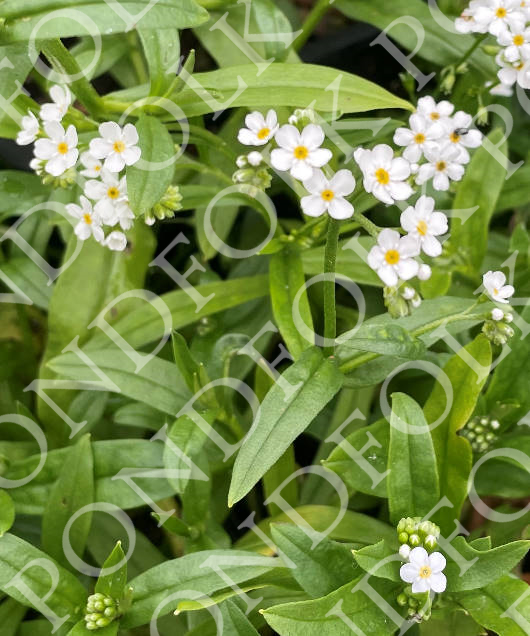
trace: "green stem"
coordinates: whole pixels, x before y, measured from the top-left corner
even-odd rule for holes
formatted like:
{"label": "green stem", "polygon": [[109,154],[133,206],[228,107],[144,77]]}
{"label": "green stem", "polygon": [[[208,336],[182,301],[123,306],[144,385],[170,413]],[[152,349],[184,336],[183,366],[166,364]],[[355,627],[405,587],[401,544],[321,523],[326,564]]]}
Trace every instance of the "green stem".
{"label": "green stem", "polygon": [[61,40],[58,38],[43,41],[42,46],[42,51],[47,58],[58,73],[76,76],[79,76],[69,84],[73,92],[79,100],[92,115],[98,114],[103,108],[103,101],[89,81],[84,76],[75,58],[63,44]]}
{"label": "green stem", "polygon": [[133,31],[127,34],[127,41],[129,45],[129,58],[134,69],[139,84],[144,84],[149,81],[149,77],[141,51],[140,41],[136,31]]}
{"label": "green stem", "polygon": [[372,237],[377,238],[382,228],[381,228],[372,222],[368,219],[361,213],[355,212],[352,218],[353,221],[355,221],[369,233]]}
{"label": "green stem", "polygon": [[476,39],[472,46],[467,50],[459,61],[455,64],[455,68],[456,68],[468,60],[474,52],[482,43],[488,36],[490,34],[486,33],[476,38]]}
{"label": "green stem", "polygon": [[317,1],[313,8],[308,15],[303,25],[301,34],[297,37],[293,43],[293,48],[296,52],[300,50],[309,38],[325,13],[328,9],[330,4],[330,0],[317,0]]}
{"label": "green stem", "polygon": [[[411,336],[418,337],[430,332],[443,325],[465,320],[484,320],[488,317],[483,314],[471,314],[464,312],[455,315],[438,319],[419,327],[411,332]],[[366,353],[346,361],[338,368],[342,373],[347,374],[360,366],[377,358],[382,354],[375,353]]]}
{"label": "green stem", "polygon": [[[324,267],[324,273],[333,276],[328,276],[329,280],[324,280],[324,339],[334,340],[336,336],[336,315],[335,292],[335,275],[336,259],[340,226],[340,221],[330,217],[328,223],[327,236],[325,248]],[[324,355],[332,355],[334,348],[333,346],[324,346]]]}

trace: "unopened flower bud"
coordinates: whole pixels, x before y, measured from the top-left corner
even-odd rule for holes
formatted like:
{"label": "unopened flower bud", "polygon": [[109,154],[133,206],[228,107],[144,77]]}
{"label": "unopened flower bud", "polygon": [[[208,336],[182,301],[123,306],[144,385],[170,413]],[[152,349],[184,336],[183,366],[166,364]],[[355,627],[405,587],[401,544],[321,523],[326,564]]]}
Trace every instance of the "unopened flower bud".
{"label": "unopened flower bud", "polygon": [[247,158],[248,162],[250,165],[255,167],[260,165],[263,160],[263,158],[260,152],[258,151],[253,151],[248,154]]}
{"label": "unopened flower bud", "polygon": [[408,543],[409,535],[405,532],[401,532],[403,533],[399,533],[398,537],[398,541],[402,544],[404,544]]}
{"label": "unopened flower bud", "polygon": [[409,545],[413,547],[417,547],[421,544],[421,540],[419,536],[420,535],[413,533],[415,534],[410,535],[409,538]]}
{"label": "unopened flower bud", "polygon": [[417,276],[420,280],[424,281],[428,280],[431,276],[432,275],[432,271],[430,266],[426,264],[421,264],[419,268]]}
{"label": "unopened flower bud", "polygon": [[402,607],[404,607],[408,605],[408,598],[406,594],[404,593],[400,593],[397,597],[396,602]]}
{"label": "unopened flower bud", "polygon": [[409,545],[405,544],[404,544],[400,546],[399,553],[402,558],[404,561],[408,561],[409,556],[411,549]]}
{"label": "unopened flower bud", "polygon": [[494,321],[498,321],[503,320],[504,316],[504,312],[500,309],[498,308],[494,308],[491,313],[491,317]]}
{"label": "unopened flower bud", "polygon": [[426,549],[430,551],[434,550],[437,546],[437,541],[436,537],[432,535],[428,535],[424,540],[424,545]]}

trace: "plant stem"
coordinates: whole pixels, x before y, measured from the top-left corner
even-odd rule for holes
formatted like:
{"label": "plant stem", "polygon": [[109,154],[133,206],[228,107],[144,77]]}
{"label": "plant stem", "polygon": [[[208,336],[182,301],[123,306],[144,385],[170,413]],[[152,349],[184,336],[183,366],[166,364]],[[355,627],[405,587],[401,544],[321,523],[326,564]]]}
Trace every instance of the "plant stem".
{"label": "plant stem", "polygon": [[[340,225],[340,221],[330,217],[328,224],[324,263],[324,273],[328,275],[329,280],[324,280],[324,339],[334,340],[336,336],[336,316],[335,293],[335,276],[336,258]],[[324,355],[333,355],[334,346],[324,346]]]}
{"label": "plant stem", "polygon": [[482,43],[488,36],[490,34],[486,33],[476,38],[476,39],[472,46],[467,50],[459,61],[455,65],[455,69],[462,64],[467,61],[474,52]]}
{"label": "plant stem", "polygon": [[57,39],[44,40],[42,44],[42,51],[58,73],[64,74],[77,77],[77,79],[72,80],[69,85],[76,96],[79,100],[92,115],[98,114],[103,108],[103,101],[89,81],[85,77],[76,60],[58,37]]}
{"label": "plant stem", "polygon": [[136,31],[132,31],[127,34],[127,41],[129,45],[129,57],[135,72],[139,84],[146,84],[149,80],[149,76],[145,66],[144,58],[141,52],[141,48],[139,38]]}
{"label": "plant stem", "polygon": [[355,212],[352,218],[353,221],[355,221],[369,233],[372,237],[377,238],[377,237],[381,230],[381,228],[372,222],[368,219],[361,213]]}
{"label": "plant stem", "polygon": [[303,46],[311,35],[323,16],[329,8],[330,0],[318,0],[308,15],[303,25],[301,34],[297,37],[293,43],[293,49],[298,52]]}

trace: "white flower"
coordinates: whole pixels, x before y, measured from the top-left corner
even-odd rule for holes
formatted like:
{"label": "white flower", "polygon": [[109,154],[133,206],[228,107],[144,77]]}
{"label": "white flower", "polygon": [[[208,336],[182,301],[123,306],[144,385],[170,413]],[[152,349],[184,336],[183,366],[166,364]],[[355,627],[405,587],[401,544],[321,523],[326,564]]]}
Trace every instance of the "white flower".
{"label": "white flower", "polygon": [[73,204],[67,204],[66,209],[70,215],[79,220],[74,230],[76,235],[82,240],[85,240],[92,236],[99,242],[104,241],[104,235],[98,215],[93,210],[92,205],[86,197],[81,196],[80,201],[81,205]]}
{"label": "white flower", "polygon": [[401,127],[396,130],[394,136],[394,143],[400,146],[406,146],[402,156],[408,161],[414,163],[419,161],[422,155],[425,144],[434,143],[446,132],[443,126],[440,122],[430,120],[419,114],[416,113],[410,116],[409,123],[410,129]]}
{"label": "white flower", "polygon": [[275,135],[275,139],[280,147],[271,151],[271,163],[274,168],[281,171],[290,171],[291,176],[302,181],[309,179],[313,173],[313,168],[319,168],[328,163],[332,156],[331,150],[320,148],[324,140],[325,135],[321,127],[315,124],[309,124],[300,132],[295,126],[288,124],[281,127]]}
{"label": "white flower", "polygon": [[492,320],[496,321],[500,321],[504,319],[504,313],[502,310],[498,308],[494,308],[491,312],[491,316]]}
{"label": "white flower", "polygon": [[482,32],[488,32],[496,36],[514,24],[525,21],[525,17],[521,11],[520,0],[486,0],[474,11],[474,20]]}
{"label": "white flower", "polygon": [[449,189],[450,180],[458,181],[462,179],[464,173],[464,169],[460,161],[460,149],[449,146],[435,149],[425,148],[425,156],[428,162],[420,166],[416,178],[416,183],[421,185],[432,178],[434,189],[438,191],[444,191]]}
{"label": "white flower", "polygon": [[107,247],[113,251],[122,251],[126,248],[127,244],[127,240],[125,235],[121,232],[117,231],[112,231],[105,239],[104,243]]}
{"label": "white flower", "polygon": [[49,121],[44,124],[44,129],[49,138],[38,139],[35,143],[34,153],[37,158],[48,162],[45,165],[44,170],[53,176],[60,176],[67,170],[75,165],[78,157],[77,142],[77,131],[73,125],[69,126],[66,132],[60,123],[53,121]]}
{"label": "white flower", "polygon": [[475,148],[481,145],[482,141],[482,133],[476,129],[472,129],[472,117],[463,111],[459,111],[450,119],[450,124],[446,124],[446,130],[443,141],[448,145],[459,150],[459,157],[457,161],[460,163],[468,163],[471,158],[466,148]]}
{"label": "white flower", "polygon": [[[512,83],[502,83],[502,82],[494,84],[494,83],[490,81],[485,84],[486,88],[491,86],[491,88],[488,92],[492,95],[504,97],[511,97],[513,94]],[[513,81],[515,82],[516,77]]]}
{"label": "white flower", "polygon": [[90,152],[95,158],[104,159],[104,167],[111,172],[120,172],[127,165],[132,165],[139,160],[141,153],[140,148],[136,145],[138,141],[138,134],[134,125],[129,123],[124,126],[123,131],[116,122],[109,121],[102,123],[99,127],[100,138],[90,140]]}
{"label": "white flower", "polygon": [[419,98],[417,105],[417,112],[428,120],[435,122],[443,123],[448,121],[454,110],[454,105],[446,100],[436,103],[434,99],[430,96]]}
{"label": "white flower", "polygon": [[413,194],[411,186],[404,181],[410,176],[411,170],[409,162],[402,158],[394,158],[394,152],[391,147],[385,144],[378,144],[371,150],[357,149],[353,156],[363,172],[363,183],[365,190],[383,202],[391,205],[397,200],[406,200]]}
{"label": "white flower", "polygon": [[47,103],[42,105],[40,111],[40,117],[45,122],[53,121],[60,122],[67,111],[72,102],[72,96],[70,91],[66,86],[54,85],[49,92],[54,103]]}
{"label": "white flower", "polygon": [[80,174],[88,178],[97,178],[100,176],[102,168],[102,164],[100,160],[93,157],[88,151],[81,154],[80,159],[81,163],[85,166],[85,170],[81,170]]}
{"label": "white flower", "polygon": [[503,303],[508,303],[510,298],[514,293],[514,287],[511,285],[506,285],[506,277],[504,273],[500,271],[489,271],[483,275],[483,284],[486,292],[492,300]]}
{"label": "white flower", "polygon": [[506,47],[503,52],[504,57],[508,62],[515,63],[530,59],[530,28],[526,28],[524,23],[518,23],[513,29],[502,31],[498,37],[498,42],[501,46]]}
{"label": "white flower", "polygon": [[320,216],[327,211],[332,218],[339,219],[345,219],[351,217],[354,211],[352,204],[343,197],[351,194],[355,188],[355,180],[351,172],[346,169],[338,171],[329,181],[321,170],[315,170],[313,174],[308,180],[304,181],[304,187],[310,192],[309,196],[302,197],[301,202],[301,206],[304,213],[309,216],[316,217]]}
{"label": "white flower", "polygon": [[435,202],[433,198],[428,196],[422,195],[418,200],[414,207],[410,206],[406,210],[402,212],[400,219],[401,225],[420,245],[423,252],[432,257],[438,257],[442,252],[442,246],[438,239],[434,237],[447,233],[448,227],[448,223],[446,215],[441,212],[434,211]]}
{"label": "white flower", "polygon": [[523,62],[522,61],[512,65],[504,61],[499,60],[499,55],[496,59],[501,67],[497,74],[498,77],[501,82],[501,85],[508,87],[513,85],[517,82],[522,88],[530,88],[530,65],[529,61]]}
{"label": "white flower", "polygon": [[265,118],[260,112],[256,111],[249,114],[245,117],[245,122],[246,128],[240,128],[238,135],[238,140],[241,144],[248,145],[265,145],[275,134],[278,129],[278,125],[276,112],[270,108]]}
{"label": "white flower", "polygon": [[123,230],[127,230],[132,227],[134,218],[134,214],[131,209],[127,200],[118,202],[115,208],[115,221],[114,226],[117,222]]}
{"label": "white flower", "polygon": [[106,170],[102,170],[101,180],[90,180],[85,183],[84,192],[87,197],[96,201],[95,207],[95,211],[106,224],[113,225],[117,223],[116,210],[117,204],[125,199],[127,195],[126,177],[125,176],[120,179],[114,174]]}
{"label": "white flower", "polygon": [[403,280],[408,280],[415,276],[418,272],[419,265],[412,257],[419,255],[419,244],[414,238],[409,236],[401,238],[399,233],[393,229],[386,228],[380,232],[377,239],[378,243],[370,251],[367,258],[368,265],[375,270],[385,285],[392,287],[397,285],[399,277]]}
{"label": "white flower", "polygon": [[411,550],[410,546],[407,544],[402,544],[399,549],[399,553],[402,558],[402,560],[407,561],[409,557]]}
{"label": "white flower", "polygon": [[30,111],[28,111],[28,115],[22,117],[21,122],[21,129],[17,135],[16,142],[19,145],[27,145],[34,142],[40,129],[40,125],[38,120],[34,114]]}
{"label": "white flower", "polygon": [[432,275],[432,271],[430,266],[426,264],[421,264],[419,268],[417,276],[419,280],[424,281],[428,280],[431,276]]}
{"label": "white flower", "polygon": [[433,552],[430,556],[423,547],[417,547],[412,549],[409,555],[409,562],[401,566],[400,571],[400,575],[402,580],[408,583],[412,583],[412,593],[414,594],[427,592],[431,590],[437,593],[443,592],[446,588],[447,581],[445,576],[442,571],[446,566],[446,559],[440,552]]}
{"label": "white flower", "polygon": [[251,151],[247,156],[247,160],[250,165],[254,167],[256,167],[260,165],[263,160],[263,158],[262,154],[258,151]]}

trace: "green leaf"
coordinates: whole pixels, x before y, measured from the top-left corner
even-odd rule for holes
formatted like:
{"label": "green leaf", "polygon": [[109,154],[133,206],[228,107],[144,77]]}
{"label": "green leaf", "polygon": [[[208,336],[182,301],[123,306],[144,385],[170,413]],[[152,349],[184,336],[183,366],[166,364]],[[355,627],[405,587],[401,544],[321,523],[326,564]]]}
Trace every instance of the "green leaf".
{"label": "green leaf", "polygon": [[223,624],[222,628],[223,632],[226,636],[259,636],[259,634],[245,614],[232,599],[228,599],[220,605],[220,609],[223,620]]}
{"label": "green leaf", "polygon": [[53,286],[48,286],[49,278],[29,257],[17,257],[1,264],[2,280],[13,292],[19,295],[21,291],[24,294],[38,307],[42,309],[48,310],[50,300],[53,290]]}
{"label": "green leaf", "polygon": [[326,537],[322,537],[310,529],[288,524],[271,524],[271,532],[273,541],[280,551],[280,556],[286,555],[293,563],[295,567],[291,570],[292,575],[304,590],[314,598],[325,596],[355,578],[359,573],[356,569],[356,565],[349,548]]}
{"label": "green leaf", "polygon": [[[295,64],[273,63],[257,76],[255,64],[246,64],[193,75],[194,80],[215,97],[215,101],[209,98],[206,102],[202,96],[204,91],[185,88],[175,96],[175,101],[184,111],[187,117],[193,117],[217,111],[222,108],[225,100],[232,108],[242,106],[261,109],[276,108],[281,106],[304,107],[310,104],[317,111],[348,113],[364,112],[377,109],[398,108],[412,111],[413,107],[410,103],[393,95],[377,85],[352,74],[341,72],[338,90],[333,89],[337,84],[337,70],[329,67],[307,64]],[[111,94],[108,99],[133,100],[145,97],[146,86]],[[240,90],[241,80],[246,84],[246,88]]]}
{"label": "green leaf", "polygon": [[[401,578],[399,573],[402,562],[397,549],[397,545],[391,545],[384,539],[374,544],[366,546],[359,550],[354,550],[354,556],[356,561],[362,569],[377,577],[387,579],[396,582],[400,582]],[[393,543],[395,544],[397,538],[394,534]]]}
{"label": "green leaf", "polygon": [[119,540],[103,565],[103,572],[109,569],[109,573],[101,573],[95,587],[95,592],[109,596],[118,601],[122,599],[126,591],[127,577],[127,560]]}
{"label": "green leaf", "polygon": [[[34,606],[29,598],[14,585],[9,585],[14,577],[19,576],[21,582],[28,586],[39,599],[46,598],[46,605],[61,618],[70,613],[70,620],[76,620],[76,616],[84,606],[86,599],[86,592],[75,576],[58,564],[46,554],[18,537],[8,533],[0,538],[0,589],[22,604],[40,611],[40,608]],[[48,562],[50,571],[43,569],[42,562]],[[41,565],[35,564],[27,567],[33,560],[40,560]],[[57,580],[51,577],[52,570]]]}
{"label": "green leaf", "polygon": [[429,428],[422,410],[412,398],[402,393],[392,394],[392,409],[390,425],[390,439],[388,463],[390,473],[387,478],[388,496],[391,522],[396,525],[401,518],[409,516],[425,517],[439,502],[439,485],[436,458]]}
{"label": "green leaf", "polygon": [[[316,416],[340,389],[343,379],[334,362],[324,358],[320,349],[315,347],[305,351],[298,360],[283,373],[282,379],[273,386],[265,398],[250,433],[245,439],[236,458],[229,493],[229,507],[243,498],[292,443],[309,425]],[[284,382],[288,389],[287,394],[282,387]]]}
{"label": "green leaf", "polygon": [[530,165],[522,165],[507,179],[504,181],[502,190],[496,202],[496,212],[518,208],[530,202],[530,192],[526,186],[530,179]]}
{"label": "green leaf", "polygon": [[15,518],[15,507],[13,501],[8,493],[4,490],[0,490],[0,538],[10,529],[14,522]]}
{"label": "green leaf", "polygon": [[[83,435],[75,446],[70,447],[56,482],[50,492],[42,520],[42,546],[47,553],[67,568],[72,568],[70,560],[63,550],[63,534],[72,516],[80,509],[94,503],[94,483],[93,460],[90,435]],[[92,511],[85,511],[72,525],[67,534],[71,548],[76,556],[82,560],[91,526],[92,516]]]}
{"label": "green leaf", "polygon": [[[26,41],[37,35],[40,39],[63,38],[88,35],[91,26],[98,33],[104,34],[125,32],[136,26],[147,29],[186,28],[198,25],[206,20],[208,16],[207,12],[193,0],[161,0],[147,7],[143,0],[121,0],[119,11],[103,0],[65,0],[59,3],[54,0],[6,0],[2,6],[2,17],[7,21],[2,30],[2,35],[5,41]],[[54,10],[70,8],[80,14],[78,19],[73,19],[71,15],[60,14],[52,19]]]}
{"label": "green leaf", "polygon": [[[187,415],[183,415],[174,422],[169,429],[167,435],[172,444],[166,443],[164,450],[164,466],[169,471],[183,471],[181,475],[169,478],[170,483],[172,483],[179,494],[183,494],[191,480],[205,480],[205,475],[197,471],[196,464],[198,456],[204,454],[204,446],[208,438],[207,433],[202,430],[193,419]],[[200,415],[211,425],[214,421],[216,414],[213,410]],[[176,447],[175,452],[172,447]],[[190,465],[190,461],[195,463]]]}
{"label": "green leaf", "polygon": [[479,623],[500,636],[527,636],[530,619],[530,597],[528,593],[528,584],[521,580],[509,576],[505,576],[480,589],[458,595],[458,601],[467,612]]}
{"label": "green leaf", "polygon": [[[449,561],[444,572],[447,577],[447,592],[458,592],[480,588],[493,582],[502,576],[509,573],[524,557],[530,548],[530,541],[516,541],[488,550],[478,550],[466,542],[465,537],[459,536],[450,543],[462,557],[462,569],[457,561]],[[468,563],[476,559],[476,561],[468,568]]]}
{"label": "green leaf", "polygon": [[[394,20],[401,20],[389,30],[388,37],[406,49],[412,51],[420,57],[439,66],[451,65],[461,59],[474,43],[473,35],[455,34],[448,38],[448,31],[438,23],[431,13],[433,9],[420,0],[395,0],[390,4],[384,0],[339,0],[336,7],[350,18],[371,24],[384,31]],[[476,50],[468,61],[470,67],[477,70],[488,79],[496,73],[493,59],[480,50]],[[440,17],[450,21],[443,13]],[[437,6],[434,11],[440,12]],[[407,20],[402,19],[407,16]]]}
{"label": "green leaf", "polygon": [[[33,173],[14,170],[0,170],[0,217],[20,213],[21,203],[24,202],[24,211],[45,200],[49,193],[48,188],[42,184],[40,177]],[[16,49],[22,53],[18,61],[26,60],[30,71],[31,63],[27,51],[27,44],[12,47],[0,47],[0,60],[5,56],[12,61],[12,54],[5,53],[5,48]],[[16,88],[14,84],[9,88],[6,84],[0,83],[0,93],[6,97],[12,93]],[[5,82],[9,74],[9,69],[5,67],[0,75],[0,82]],[[16,65],[14,70],[18,73],[21,68]],[[25,81],[25,76],[19,78],[21,82]]]}
{"label": "green leaf", "polygon": [[[462,350],[452,357],[444,368],[444,372],[448,378],[453,391],[453,398],[446,416],[444,414],[449,399],[442,384],[437,382],[424,408],[426,420],[432,427],[431,432],[437,461],[440,486],[440,496],[448,498],[453,507],[443,507],[438,510],[433,520],[440,525],[443,534],[450,534],[454,527],[454,519],[459,519],[462,506],[467,496],[468,479],[472,465],[472,451],[469,442],[464,438],[458,435],[458,431],[466,424],[473,412],[482,388],[487,378],[487,372],[491,363],[491,350],[490,343],[484,336],[480,335]],[[480,378],[474,369],[469,366],[470,360],[475,360],[474,364],[479,365],[481,373],[485,368],[486,372]]]}
{"label": "green leaf", "polygon": [[[67,636],[90,636],[95,633],[93,630],[89,630],[86,628],[86,624],[84,620],[80,620],[68,633]],[[118,634],[119,626],[119,621],[114,621],[107,626],[97,629],[98,636],[115,636]]]}
{"label": "green leaf", "polygon": [[8,598],[0,604],[0,624],[2,625],[3,635],[1,636],[15,636],[22,620],[28,609],[15,600],[10,598]]}
{"label": "green leaf", "polygon": [[396,356],[413,360],[421,358],[426,349],[425,344],[419,339],[414,337],[404,328],[398,324],[394,323],[380,324],[367,322],[361,325],[353,336],[349,331],[346,339],[339,337],[337,341],[341,347],[341,355],[345,355],[346,350],[371,352],[387,356]]}
{"label": "green leaf", "polygon": [[269,279],[272,307],[275,321],[286,344],[289,351],[295,360],[299,358],[300,354],[314,343],[305,339],[293,317],[296,297],[298,293],[297,305],[300,318],[308,331],[313,331],[313,323],[305,286],[305,279],[302,267],[301,255],[298,250],[287,247],[272,256],[270,260],[269,271]]}
{"label": "green leaf", "polygon": [[172,332],[173,357],[178,368],[189,389],[193,391],[196,386],[194,377],[199,374],[200,367],[191,354],[185,339],[177,331]]}
{"label": "green leaf", "polygon": [[149,570],[130,581],[130,585],[133,589],[132,607],[121,621],[122,627],[126,629],[147,623],[151,620],[157,607],[171,595],[175,595],[166,604],[159,608],[160,617],[173,611],[180,600],[189,600],[189,589],[194,591],[193,601],[199,598],[199,594],[210,595],[226,588],[228,584],[214,568],[217,562],[233,583],[239,584],[269,572],[274,568],[277,573],[281,572],[277,560],[258,556],[252,553],[235,550],[226,551],[212,550],[192,554],[176,559],[167,561]]}
{"label": "green leaf", "polygon": [[141,159],[134,165],[128,166],[126,171],[127,181],[127,189],[130,206],[136,216],[141,216],[149,212],[154,205],[158,203],[171,183],[174,175],[174,159],[176,152],[171,136],[165,126],[157,119],[153,117],[142,115],[136,125],[139,137],[138,145],[141,149]]}
{"label": "green leaf", "polygon": [[[266,609],[263,613],[268,624],[281,636],[321,636],[325,634],[336,636],[351,636],[353,629],[341,616],[341,612],[351,621],[360,634],[379,636],[394,634],[398,626],[388,616],[383,609],[360,588],[352,593],[359,581],[355,580],[336,591],[320,599],[282,604]],[[399,611],[394,599],[397,594],[398,586],[388,581],[372,579],[367,583],[392,606],[394,610]]]}
{"label": "green leaf", "polygon": [[464,610],[457,611],[453,606],[446,609],[433,610],[430,619],[421,623],[419,632],[421,636],[458,636],[485,636],[484,631]]}
{"label": "green leaf", "polygon": [[[453,204],[453,214],[451,222],[451,238],[450,247],[451,253],[458,256],[458,263],[464,262],[467,267],[466,273],[475,274],[481,271],[481,266],[487,250],[489,224],[506,177],[507,153],[507,145],[506,140],[500,147],[495,156],[483,145],[477,149],[466,169],[465,175],[458,187]],[[505,136],[503,129],[497,128],[488,135],[487,140],[496,146]],[[498,155],[505,156],[504,164],[499,164]],[[464,213],[465,222],[455,212]]]}
{"label": "green leaf", "polygon": [[138,31],[142,44],[149,69],[149,73],[151,82],[150,91],[150,95],[163,96],[176,76],[180,54],[180,41],[178,28],[168,28],[153,30],[145,30],[140,22],[140,27]]}

